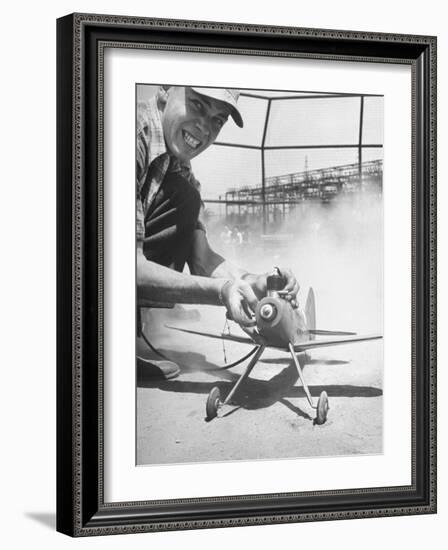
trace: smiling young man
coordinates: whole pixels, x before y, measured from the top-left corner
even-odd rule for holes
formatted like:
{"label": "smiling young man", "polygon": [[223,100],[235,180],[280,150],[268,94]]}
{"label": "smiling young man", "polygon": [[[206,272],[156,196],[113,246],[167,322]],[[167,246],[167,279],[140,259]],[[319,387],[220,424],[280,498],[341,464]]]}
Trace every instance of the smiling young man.
{"label": "smiling young man", "polygon": [[[137,160],[136,173],[137,205],[137,273],[138,337],[141,330],[140,308],[162,303],[174,304],[179,303],[221,305],[226,308],[228,316],[253,335],[253,313],[259,299],[266,294],[266,274],[251,274],[227,261],[210,247],[201,217],[202,206],[199,183],[192,173],[190,161],[211,145],[230,116],[240,128],[244,124],[237,103],[240,92],[233,89],[181,87],[161,87],[156,96],[143,105],[139,105],[137,119]],[[144,365],[146,374],[166,378],[176,377],[179,372],[178,366],[168,361],[138,360]],[[286,279],[286,289],[294,299],[300,287],[291,271],[283,267],[282,272]],[[186,263],[191,274],[182,273]]]}

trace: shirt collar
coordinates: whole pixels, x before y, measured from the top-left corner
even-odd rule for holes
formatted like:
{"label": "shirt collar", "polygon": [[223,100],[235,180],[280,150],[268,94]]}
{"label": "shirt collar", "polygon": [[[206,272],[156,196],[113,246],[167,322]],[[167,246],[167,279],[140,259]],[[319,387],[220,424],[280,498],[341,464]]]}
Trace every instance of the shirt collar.
{"label": "shirt collar", "polygon": [[157,105],[157,98],[153,97],[148,102],[149,119],[151,139],[150,143],[152,160],[168,152],[166,148],[163,132],[161,113]]}
{"label": "shirt collar", "polygon": [[161,112],[158,107],[157,102],[157,98],[155,96],[149,100],[148,104],[149,118],[151,126],[151,133],[153,137],[151,141],[151,157],[154,159],[164,154],[168,154],[170,158],[170,165],[172,169],[183,169],[181,168],[191,169],[191,164],[189,161],[183,162],[179,161],[175,156],[170,154],[166,147],[166,144],[164,139]]}

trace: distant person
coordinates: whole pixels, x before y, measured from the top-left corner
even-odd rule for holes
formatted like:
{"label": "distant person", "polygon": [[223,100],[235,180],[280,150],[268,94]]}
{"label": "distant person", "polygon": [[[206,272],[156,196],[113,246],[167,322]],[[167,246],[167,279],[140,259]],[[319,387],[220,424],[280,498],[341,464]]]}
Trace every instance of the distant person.
{"label": "distant person", "polygon": [[235,226],[232,232],[232,242],[237,246],[241,246],[243,242],[243,236],[238,226]]}
{"label": "distant person", "polygon": [[221,242],[225,245],[229,245],[231,243],[232,237],[232,232],[227,224],[224,228],[220,235]]}

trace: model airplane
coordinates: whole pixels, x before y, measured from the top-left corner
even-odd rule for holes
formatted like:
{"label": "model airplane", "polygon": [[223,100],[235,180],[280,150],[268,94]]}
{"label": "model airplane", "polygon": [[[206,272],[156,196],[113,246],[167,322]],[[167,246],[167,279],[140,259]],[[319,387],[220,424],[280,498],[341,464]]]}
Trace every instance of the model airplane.
{"label": "model airplane", "polygon": [[[256,329],[263,342],[254,348],[251,360],[225,399],[221,401],[220,391],[218,387],[213,387],[209,394],[206,405],[207,418],[210,420],[217,416],[223,416],[224,407],[230,404],[232,398],[241,384],[249,375],[267,347],[279,349],[290,353],[296,367],[309,404],[316,412],[315,424],[322,424],[326,421],[329,407],[327,393],[322,391],[316,405],[314,402],[304,377],[300,359],[304,358],[306,351],[318,348],[379,339],[381,335],[370,335],[360,336],[352,332],[322,330],[316,329],[315,301],[313,289],[310,288],[306,301],[305,310],[295,306],[288,298],[287,292],[282,291],[286,283],[277,267],[275,272],[267,278],[267,296],[258,303],[255,311]],[[198,335],[254,345],[254,341],[249,338],[227,334],[218,335],[174,327],[168,327],[175,330]],[[316,339],[316,335],[326,337],[322,339]]]}

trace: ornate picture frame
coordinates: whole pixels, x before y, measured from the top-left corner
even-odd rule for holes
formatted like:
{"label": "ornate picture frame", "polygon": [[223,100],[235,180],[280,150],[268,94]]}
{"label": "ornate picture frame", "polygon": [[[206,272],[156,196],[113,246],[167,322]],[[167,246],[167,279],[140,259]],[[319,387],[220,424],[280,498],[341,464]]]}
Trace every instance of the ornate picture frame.
{"label": "ornate picture frame", "polygon": [[[436,44],[436,37],[174,20],[87,14],[73,14],[57,20],[57,230],[58,234],[57,315],[57,530],[71,536],[82,536],[281,523],[436,513]],[[128,51],[150,49],[169,52],[201,52],[222,55],[260,56],[272,59],[283,58],[400,65],[410,67],[412,108],[409,116],[412,128],[411,159],[411,275],[411,352],[409,357],[411,422],[411,483],[407,485],[246,494],[187,497],[179,490],[179,498],[153,499],[149,490],[146,500],[105,501],[104,448],[104,403],[105,399],[104,358],[104,215],[104,55],[107,47],[121,48]]]}

